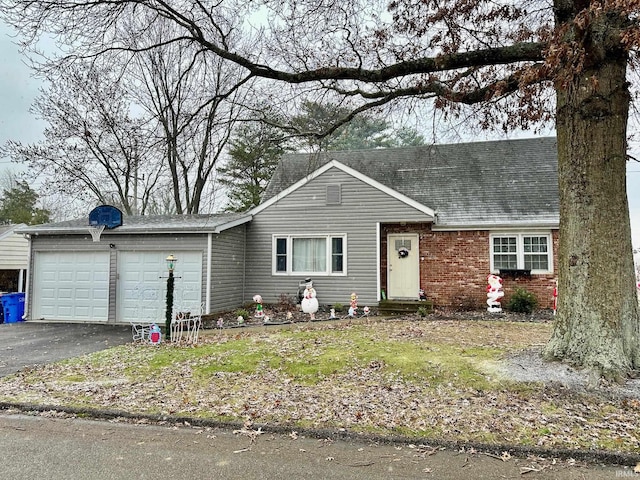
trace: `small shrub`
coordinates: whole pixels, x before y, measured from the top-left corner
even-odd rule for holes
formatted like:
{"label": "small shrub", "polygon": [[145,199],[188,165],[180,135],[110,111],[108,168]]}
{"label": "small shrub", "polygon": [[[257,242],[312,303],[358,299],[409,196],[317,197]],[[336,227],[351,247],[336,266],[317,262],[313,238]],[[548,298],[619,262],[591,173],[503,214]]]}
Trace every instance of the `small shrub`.
{"label": "small shrub", "polygon": [[344,308],[344,306],[340,303],[335,303],[333,307],[334,308],[336,312],[343,312]]}
{"label": "small shrub", "polygon": [[426,308],[422,306],[420,306],[417,310],[417,314],[421,317],[425,317],[427,314],[428,313]]}
{"label": "small shrub", "polygon": [[245,309],[239,309],[234,312],[234,313],[236,317],[237,317],[241,316],[245,321],[249,319],[249,312]]}
{"label": "small shrub", "polygon": [[523,288],[516,288],[515,292],[509,299],[506,306],[508,310],[513,312],[531,314],[538,307],[538,301],[535,295]]}

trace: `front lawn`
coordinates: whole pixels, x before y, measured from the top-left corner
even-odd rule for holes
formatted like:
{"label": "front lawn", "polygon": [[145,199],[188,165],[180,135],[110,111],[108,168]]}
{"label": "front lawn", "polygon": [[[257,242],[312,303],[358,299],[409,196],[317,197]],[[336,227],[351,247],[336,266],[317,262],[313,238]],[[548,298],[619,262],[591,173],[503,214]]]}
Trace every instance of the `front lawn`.
{"label": "front lawn", "polygon": [[497,375],[497,365],[510,354],[526,348],[540,348],[551,335],[550,323],[400,319],[356,323],[304,324],[281,330],[271,329],[206,331],[198,347],[131,344],[51,365],[29,369],[0,380],[0,401],[117,410],[133,413],[177,415],[230,421],[276,424],[299,428],[347,429],[358,432],[416,437],[418,441],[440,440],[636,452],[640,446],[635,423],[640,413],[639,399],[619,400],[531,383],[515,382]]}

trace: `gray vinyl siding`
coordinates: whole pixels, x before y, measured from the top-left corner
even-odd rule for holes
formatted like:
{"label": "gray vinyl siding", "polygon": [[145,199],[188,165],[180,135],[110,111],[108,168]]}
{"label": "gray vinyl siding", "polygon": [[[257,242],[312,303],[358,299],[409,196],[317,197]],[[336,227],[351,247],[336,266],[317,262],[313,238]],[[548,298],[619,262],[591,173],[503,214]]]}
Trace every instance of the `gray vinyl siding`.
{"label": "gray vinyl siding", "polygon": [[242,225],[212,236],[212,248],[211,311],[213,313],[238,308],[243,304],[244,294],[245,248],[245,226]]}
{"label": "gray vinyl siding", "polygon": [[[297,290],[298,282],[304,278],[299,275],[273,275],[272,235],[313,234],[346,234],[346,276],[330,275],[312,277],[320,305],[325,305],[337,303],[348,305],[350,292],[357,292],[360,306],[377,305],[378,245],[377,224],[385,222],[422,222],[432,220],[428,215],[336,168],[332,168],[258,213],[247,227],[246,293],[245,300],[249,302],[254,294],[261,294],[266,303],[277,302],[281,294],[294,295]],[[326,185],[341,184],[341,203],[337,205],[326,205]]]}
{"label": "gray vinyl siding", "polygon": [[[109,291],[109,306],[108,323],[116,322],[117,304],[117,259],[118,251],[161,251],[167,255],[175,251],[197,251],[202,253],[201,299],[204,303],[206,298],[207,252],[207,233],[202,233],[169,235],[165,234],[150,234],[138,235],[110,234],[106,231],[102,234],[100,242],[93,242],[90,234],[82,235],[31,235],[32,252],[57,252],[106,251],[110,252]],[[244,226],[240,226],[212,236],[212,273],[211,311],[239,307],[242,303],[242,289],[244,265]],[[29,275],[29,292],[34,290],[34,277]],[[32,255],[29,267],[32,272],[36,255]],[[31,312],[31,304],[26,306]]]}

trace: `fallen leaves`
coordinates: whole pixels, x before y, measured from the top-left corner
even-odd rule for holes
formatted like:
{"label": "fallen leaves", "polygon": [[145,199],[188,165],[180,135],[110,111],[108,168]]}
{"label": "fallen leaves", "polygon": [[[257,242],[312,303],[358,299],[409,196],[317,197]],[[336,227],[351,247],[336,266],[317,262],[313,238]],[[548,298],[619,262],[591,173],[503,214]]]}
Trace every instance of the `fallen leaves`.
{"label": "fallen leaves", "polygon": [[[141,345],[126,345],[68,362],[32,368],[0,381],[0,400],[18,402],[114,409],[136,413],[185,415],[248,422],[233,433],[249,437],[250,444],[264,432],[253,424],[274,424],[407,435],[464,442],[528,444],[546,447],[597,449],[634,452],[640,447],[636,426],[639,404],[637,398],[619,401],[532,384],[515,384],[485,381],[476,389],[468,372],[447,376],[444,382],[415,375],[404,375],[397,367],[393,342],[410,342],[414,352],[421,352],[433,359],[459,341],[471,359],[484,346],[521,344],[529,331],[530,341],[537,344],[548,327],[540,325],[481,324],[481,322],[392,322],[373,328],[338,326],[281,333],[276,331],[224,335],[184,351],[175,347],[147,348]],[[450,366],[432,359],[429,372],[444,376]],[[291,375],[289,365],[303,365],[315,381],[304,375]],[[413,446],[416,455],[427,456],[438,451],[430,446]],[[336,358],[336,367],[317,373],[318,363]],[[368,340],[357,342],[349,334],[354,333]],[[525,473],[534,473],[539,466],[531,464]],[[378,346],[368,357],[367,344]],[[288,436],[295,441],[299,434],[293,429]],[[508,451],[495,458],[506,462]],[[389,345],[390,352],[381,351],[379,345]]]}

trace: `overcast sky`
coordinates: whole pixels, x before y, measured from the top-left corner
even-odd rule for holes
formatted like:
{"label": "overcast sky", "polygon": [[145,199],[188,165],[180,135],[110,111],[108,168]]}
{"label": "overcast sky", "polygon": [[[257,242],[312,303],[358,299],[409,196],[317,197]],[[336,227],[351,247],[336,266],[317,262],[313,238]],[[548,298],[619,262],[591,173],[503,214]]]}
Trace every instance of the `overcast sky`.
{"label": "overcast sky", "polygon": [[[29,108],[38,91],[40,83],[33,78],[11,37],[11,30],[0,23],[0,145],[10,139],[30,143],[40,139],[43,128],[43,123],[39,121],[29,113]],[[640,187],[640,163],[632,162],[628,168],[628,180],[627,184],[634,244],[635,248],[640,248]],[[19,168],[7,159],[0,158],[0,174],[6,169],[15,169]],[[640,159],[640,153],[633,156]]]}

